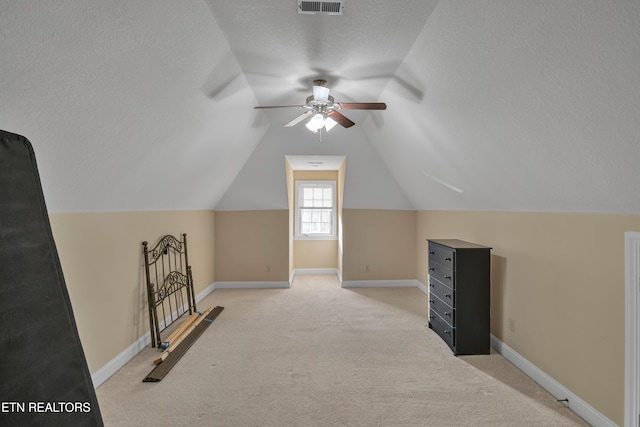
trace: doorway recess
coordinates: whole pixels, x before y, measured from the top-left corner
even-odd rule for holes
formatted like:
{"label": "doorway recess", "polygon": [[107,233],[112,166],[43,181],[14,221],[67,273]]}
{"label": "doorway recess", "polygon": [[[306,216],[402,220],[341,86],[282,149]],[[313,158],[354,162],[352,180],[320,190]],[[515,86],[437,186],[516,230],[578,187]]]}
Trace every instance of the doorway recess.
{"label": "doorway recess", "polygon": [[640,427],[640,377],[640,317],[638,313],[640,306],[640,232],[625,232],[625,239],[625,427]]}

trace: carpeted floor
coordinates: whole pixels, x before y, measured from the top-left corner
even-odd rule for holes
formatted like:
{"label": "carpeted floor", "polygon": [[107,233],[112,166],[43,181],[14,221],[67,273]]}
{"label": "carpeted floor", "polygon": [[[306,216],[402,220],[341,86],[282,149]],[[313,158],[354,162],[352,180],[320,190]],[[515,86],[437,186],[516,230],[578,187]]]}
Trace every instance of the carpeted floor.
{"label": "carpeted floor", "polygon": [[226,308],[165,378],[159,383],[142,383],[159,351],[148,347],[97,389],[99,404],[107,426],[487,426],[583,426],[587,424],[499,355],[454,357],[449,349],[427,326],[427,297],[415,288],[341,289],[336,276],[297,276],[291,289],[238,290],[218,289],[197,305],[200,311],[217,304]]}

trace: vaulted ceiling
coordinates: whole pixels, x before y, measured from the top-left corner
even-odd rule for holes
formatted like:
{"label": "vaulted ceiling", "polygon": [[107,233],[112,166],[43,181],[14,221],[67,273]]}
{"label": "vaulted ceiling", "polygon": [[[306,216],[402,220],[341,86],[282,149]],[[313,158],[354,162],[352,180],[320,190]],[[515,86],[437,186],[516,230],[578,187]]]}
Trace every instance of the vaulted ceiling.
{"label": "vaulted ceiling", "polygon": [[[617,0],[464,1],[408,0],[345,0],[343,16],[299,15],[296,0],[239,0],[42,1],[2,0],[0,8],[0,129],[24,135],[33,143],[50,212],[212,209],[287,209],[284,156],[346,156],[345,208],[509,210],[640,213],[640,2]],[[357,125],[314,136],[301,124],[288,129],[281,126],[301,113],[295,109],[253,110],[256,105],[303,104],[316,78],[326,79],[336,101],[387,102],[387,111],[344,111]]]}

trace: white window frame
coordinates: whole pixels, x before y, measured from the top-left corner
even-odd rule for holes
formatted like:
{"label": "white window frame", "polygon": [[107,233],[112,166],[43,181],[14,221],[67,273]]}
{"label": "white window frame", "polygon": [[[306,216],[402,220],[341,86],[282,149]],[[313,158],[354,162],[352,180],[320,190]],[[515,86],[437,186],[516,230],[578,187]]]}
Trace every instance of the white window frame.
{"label": "white window frame", "polygon": [[[303,240],[307,239],[312,240],[333,240],[337,239],[336,214],[337,210],[336,201],[336,181],[328,180],[297,180],[296,183],[295,206],[295,239],[299,240]],[[329,187],[332,189],[331,226],[331,231],[328,233],[317,233],[305,234],[301,233],[301,223],[300,219],[301,215],[301,209],[309,207],[300,206],[300,202],[302,199],[302,193],[304,188],[308,188],[310,187]]]}

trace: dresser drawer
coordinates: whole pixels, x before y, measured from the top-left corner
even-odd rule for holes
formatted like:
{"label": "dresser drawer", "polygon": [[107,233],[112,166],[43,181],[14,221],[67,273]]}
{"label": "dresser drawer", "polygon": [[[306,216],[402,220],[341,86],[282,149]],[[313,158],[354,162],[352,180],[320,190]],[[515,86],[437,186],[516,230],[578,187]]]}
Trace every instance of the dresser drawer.
{"label": "dresser drawer", "polygon": [[429,241],[429,260],[453,269],[455,262],[455,250]]}
{"label": "dresser drawer", "polygon": [[445,285],[453,289],[455,288],[455,282],[454,273],[452,269],[448,267],[432,262],[430,258],[428,270],[430,276],[432,276]]}
{"label": "dresser drawer", "polygon": [[441,337],[446,343],[450,348],[454,349],[455,330],[442,319],[438,314],[431,310],[429,317],[429,327]]}
{"label": "dresser drawer", "polygon": [[434,295],[451,307],[455,307],[455,295],[454,291],[450,288],[446,286],[434,278],[430,278],[429,283],[429,287],[430,295]]}
{"label": "dresser drawer", "polygon": [[434,312],[444,319],[450,326],[455,326],[454,319],[454,309],[449,306],[444,302],[434,295],[430,295],[429,298],[430,312]]}

